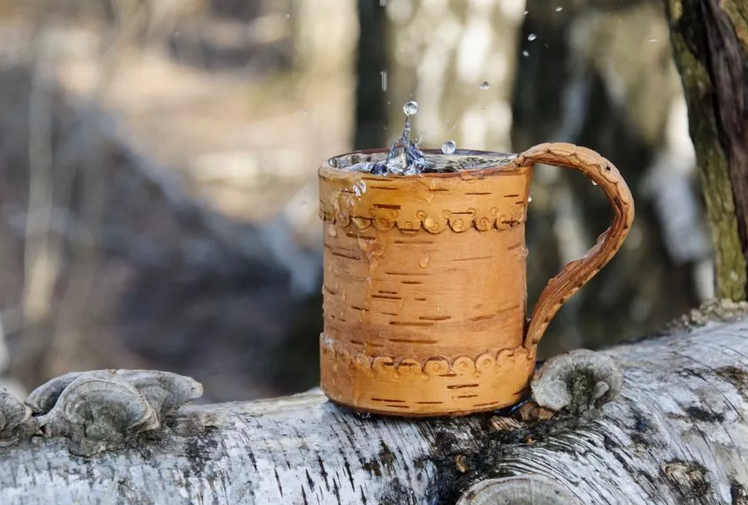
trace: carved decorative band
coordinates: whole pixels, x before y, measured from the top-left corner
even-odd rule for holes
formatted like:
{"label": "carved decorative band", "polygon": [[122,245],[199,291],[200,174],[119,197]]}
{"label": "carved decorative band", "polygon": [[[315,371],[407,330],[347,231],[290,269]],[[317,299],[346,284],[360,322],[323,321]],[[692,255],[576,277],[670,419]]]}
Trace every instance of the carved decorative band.
{"label": "carved decorative band", "polygon": [[321,340],[322,351],[335,361],[341,361],[347,364],[351,364],[360,369],[378,374],[400,375],[405,374],[420,374],[426,377],[435,376],[448,376],[455,373],[478,373],[491,370],[502,363],[524,359],[530,362],[534,360],[534,352],[524,347],[515,348],[483,353],[474,358],[467,356],[461,356],[451,359],[444,356],[431,357],[423,361],[410,358],[387,356],[370,356],[363,353],[352,354],[345,350],[335,350],[334,342],[323,334]]}
{"label": "carved decorative band", "polygon": [[396,227],[403,231],[416,231],[422,228],[431,233],[440,233],[449,227],[452,231],[460,233],[472,228],[482,231],[511,229],[527,221],[525,207],[517,205],[512,207],[508,213],[500,213],[498,207],[493,207],[483,212],[478,212],[472,208],[465,211],[456,211],[444,210],[440,212],[416,211],[414,216],[406,216],[393,209],[370,208],[368,216],[353,216],[346,212],[335,211],[329,206],[322,204],[320,210],[320,219],[344,227],[352,225],[362,231],[372,226],[379,231],[388,231]]}

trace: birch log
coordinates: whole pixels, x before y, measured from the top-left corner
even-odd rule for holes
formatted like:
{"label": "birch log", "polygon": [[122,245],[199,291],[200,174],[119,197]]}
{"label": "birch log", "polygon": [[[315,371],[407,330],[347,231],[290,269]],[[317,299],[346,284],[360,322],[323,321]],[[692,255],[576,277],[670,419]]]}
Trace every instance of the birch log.
{"label": "birch log", "polygon": [[[331,404],[318,392],[273,400],[194,407],[180,410],[182,419],[200,419],[208,425],[199,435],[185,435],[184,429],[155,432],[131,442],[127,448],[84,459],[70,454],[64,439],[33,438],[31,442],[0,449],[0,503],[7,504],[244,504],[450,504],[505,503],[660,504],[748,504],[748,317],[728,323],[711,323],[694,330],[684,330],[605,351],[623,368],[625,379],[620,397],[592,415],[575,416],[564,414],[530,424],[496,414],[447,419],[413,420],[376,417],[364,418]],[[486,501],[487,491],[495,492],[501,501]],[[533,492],[520,501],[515,496]]]}

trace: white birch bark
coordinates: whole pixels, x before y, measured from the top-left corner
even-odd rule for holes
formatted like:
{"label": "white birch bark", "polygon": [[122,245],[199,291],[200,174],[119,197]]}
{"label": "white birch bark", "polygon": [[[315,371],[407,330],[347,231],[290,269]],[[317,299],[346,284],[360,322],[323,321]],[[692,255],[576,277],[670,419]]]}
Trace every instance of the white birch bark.
{"label": "white birch bark", "polygon": [[[558,503],[540,495],[552,489],[562,490],[584,504],[748,504],[748,317],[729,323],[710,323],[702,328],[614,348],[605,352],[622,366],[625,379],[621,395],[592,416],[561,415],[529,425],[490,414],[450,419],[414,420],[358,416],[329,403],[318,391],[274,400],[192,407],[178,411],[183,418],[209,419],[207,431],[193,436],[180,436],[166,430],[132,441],[128,448],[84,459],[69,453],[64,439],[33,438],[31,442],[0,449],[0,504],[216,504],[421,504],[454,503],[468,486],[487,478],[536,474],[547,478],[527,501],[512,498],[498,503]],[[507,497],[519,488],[515,479],[507,479]],[[460,503],[482,503],[467,495]]]}

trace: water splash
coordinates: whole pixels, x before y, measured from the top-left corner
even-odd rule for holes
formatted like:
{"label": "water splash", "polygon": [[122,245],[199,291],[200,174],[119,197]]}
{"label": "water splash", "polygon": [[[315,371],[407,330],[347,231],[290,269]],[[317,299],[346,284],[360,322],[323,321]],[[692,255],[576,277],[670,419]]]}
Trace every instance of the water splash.
{"label": "water splash", "polygon": [[480,89],[483,90],[488,90],[489,88],[489,83],[486,81],[485,81],[480,85]]}
{"label": "water splash", "polygon": [[456,149],[456,144],[454,141],[450,140],[441,145],[441,149],[442,153],[447,154],[454,154],[454,153]]}
{"label": "water splash", "polygon": [[[463,170],[472,170],[499,166],[510,161],[517,156],[512,154],[494,153],[490,156],[486,156],[481,153],[473,153],[469,151],[461,151],[460,155],[453,157],[456,152],[456,143],[452,140],[445,142],[442,146],[442,154],[431,153],[427,157],[419,148],[422,136],[414,141],[411,138],[411,117],[418,113],[418,104],[414,101],[409,101],[402,107],[405,114],[404,127],[401,136],[393,142],[387,155],[379,154],[355,153],[342,157],[330,159],[328,163],[331,167],[377,175],[415,175],[423,173],[457,172]],[[359,197],[367,188],[363,187],[360,191],[355,191]]]}

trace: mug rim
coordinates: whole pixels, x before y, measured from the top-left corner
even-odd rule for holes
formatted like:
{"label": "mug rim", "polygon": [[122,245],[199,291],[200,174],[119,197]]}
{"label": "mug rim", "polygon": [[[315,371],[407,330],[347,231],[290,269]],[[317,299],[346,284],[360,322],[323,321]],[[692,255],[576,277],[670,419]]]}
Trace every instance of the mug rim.
{"label": "mug rim", "polygon": [[[498,166],[490,166],[485,168],[464,170],[452,172],[435,172],[421,173],[414,175],[400,175],[396,174],[378,175],[365,172],[350,171],[329,165],[330,160],[341,158],[357,154],[385,154],[389,152],[390,148],[372,148],[351,151],[333,156],[320,166],[319,175],[334,175],[339,176],[357,175],[378,180],[411,180],[415,177],[434,178],[442,179],[460,177],[471,175],[481,177],[487,174],[514,172],[521,168],[518,164],[514,163],[518,155],[513,153],[466,149],[456,149],[453,154],[464,155],[491,156],[495,157],[499,156],[510,157],[505,164]],[[441,149],[428,148],[420,150],[426,154],[444,154]]]}

